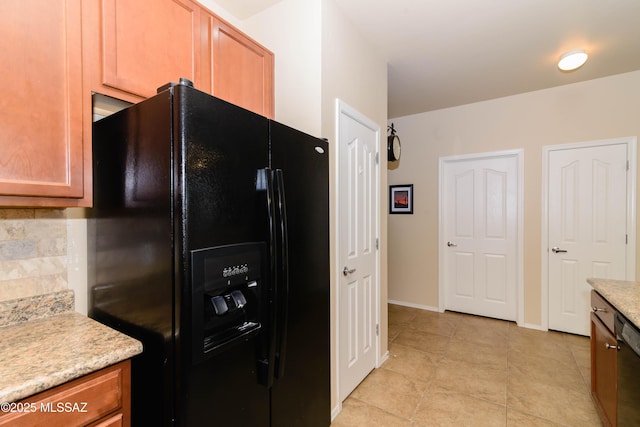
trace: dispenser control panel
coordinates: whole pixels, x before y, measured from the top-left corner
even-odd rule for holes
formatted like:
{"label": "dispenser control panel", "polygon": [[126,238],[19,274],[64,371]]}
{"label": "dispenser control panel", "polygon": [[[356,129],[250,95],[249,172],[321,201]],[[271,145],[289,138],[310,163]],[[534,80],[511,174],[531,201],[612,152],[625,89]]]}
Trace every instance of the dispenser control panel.
{"label": "dispenser control panel", "polygon": [[194,362],[200,361],[241,339],[246,339],[248,335],[258,333],[262,326],[263,305],[268,303],[264,294],[265,266],[265,243],[259,242],[215,247],[192,251],[192,292],[193,304],[192,308],[193,318],[192,326],[194,338],[193,351]]}

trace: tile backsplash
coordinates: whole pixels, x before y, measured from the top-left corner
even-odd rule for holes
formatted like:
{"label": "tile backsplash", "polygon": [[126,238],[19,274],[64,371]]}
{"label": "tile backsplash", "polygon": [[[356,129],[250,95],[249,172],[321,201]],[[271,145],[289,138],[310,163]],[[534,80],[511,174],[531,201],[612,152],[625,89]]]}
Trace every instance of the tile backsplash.
{"label": "tile backsplash", "polygon": [[59,209],[0,209],[0,301],[46,294],[51,292],[63,290],[68,288],[67,270],[67,221],[65,210]]}

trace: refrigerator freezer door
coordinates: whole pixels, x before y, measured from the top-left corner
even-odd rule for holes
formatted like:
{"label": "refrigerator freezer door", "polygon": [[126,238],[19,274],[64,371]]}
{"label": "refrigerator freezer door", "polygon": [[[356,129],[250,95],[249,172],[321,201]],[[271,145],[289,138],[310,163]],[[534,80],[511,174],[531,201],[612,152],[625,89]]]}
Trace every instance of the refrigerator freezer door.
{"label": "refrigerator freezer door", "polygon": [[[238,308],[231,292],[240,290],[262,301],[262,306],[268,303],[265,295],[253,295],[254,288],[249,287],[252,281],[262,277],[260,289],[268,289],[264,278],[267,274],[241,277],[246,283],[235,283],[229,275],[228,293],[205,280],[201,284],[191,283],[191,254],[209,248],[253,242],[265,242],[267,238],[264,198],[256,183],[257,171],[268,166],[268,122],[265,118],[191,88],[175,87],[174,140],[182,142],[176,146],[182,150],[177,153],[179,171],[176,192],[182,198],[180,216],[182,239],[176,243],[181,259],[181,274],[180,335],[182,339],[180,373],[182,403],[179,409],[182,419],[180,425],[192,427],[222,425],[269,426],[269,390],[259,383],[258,369],[263,337],[262,328],[214,351],[217,342],[211,342],[212,350],[202,354],[202,341],[206,336],[194,329],[197,325],[193,320],[203,313],[204,295],[210,291],[211,297],[222,296],[227,298],[227,306]],[[242,273],[245,261],[222,266]],[[234,313],[244,312],[242,308],[221,315],[227,318]],[[195,344],[204,357],[188,354],[195,351]],[[189,343],[189,336],[198,336],[196,343]],[[257,319],[247,318],[247,322],[256,323]],[[256,312],[264,312],[263,306]]]}
{"label": "refrigerator freezer door", "polygon": [[173,315],[174,278],[173,274],[171,188],[171,96],[166,92],[94,123],[93,142],[94,205],[88,214],[88,255],[94,271],[89,277],[89,316],[141,341],[144,346],[144,352],[132,360],[132,425],[170,426],[175,416],[175,347]]}
{"label": "refrigerator freezer door", "polygon": [[275,122],[270,122],[271,148],[271,169],[276,170],[281,169],[286,197],[286,215],[288,226],[288,274],[289,284],[286,355],[283,375],[276,379],[271,392],[272,411],[270,424],[275,427],[308,426],[328,426],[330,422],[330,406],[329,265],[328,186],[328,143]]}

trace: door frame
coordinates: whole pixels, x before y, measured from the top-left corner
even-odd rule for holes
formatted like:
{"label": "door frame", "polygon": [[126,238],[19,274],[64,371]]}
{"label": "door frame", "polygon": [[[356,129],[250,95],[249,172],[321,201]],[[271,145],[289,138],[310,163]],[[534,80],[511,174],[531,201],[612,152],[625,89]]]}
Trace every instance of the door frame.
{"label": "door frame", "polygon": [[549,210],[548,206],[549,186],[549,155],[554,151],[588,148],[592,147],[625,144],[627,148],[628,169],[627,182],[627,207],[626,212],[627,238],[626,275],[628,280],[635,280],[636,262],[636,216],[637,144],[637,136],[615,138],[546,146],[542,146],[542,190],[541,259],[541,330],[547,331],[549,324],[549,305],[548,301],[549,295],[549,258],[548,254]]}
{"label": "door frame", "polygon": [[445,264],[444,266],[446,237],[444,233],[445,214],[443,201],[445,189],[444,184],[444,178],[445,166],[450,163],[471,160],[479,160],[502,157],[515,157],[517,161],[517,193],[517,217],[516,274],[516,323],[521,327],[524,323],[524,276],[523,272],[524,260],[524,224],[523,219],[524,213],[523,209],[524,203],[524,149],[499,151],[439,157],[439,189],[438,202],[439,206],[438,235],[438,271],[439,283],[438,290],[439,296],[438,309],[441,313],[445,311],[445,299],[447,290],[445,280]]}
{"label": "door frame", "polygon": [[[381,199],[380,192],[380,164],[381,160],[380,147],[381,130],[379,125],[340,99],[336,98],[335,135],[336,144],[335,153],[335,165],[338,170],[340,163],[340,152],[339,145],[343,143],[340,139],[340,127],[342,118],[347,117],[361,124],[375,133],[376,144],[375,148],[376,154],[375,183],[372,193],[376,198],[375,221],[375,232],[378,243],[380,236]],[[335,294],[333,298],[336,312],[335,338],[334,342],[336,346],[335,359],[336,382],[334,388],[338,400],[337,404],[341,409],[342,403],[340,396],[340,328],[341,324],[340,313],[341,306],[340,301],[340,284],[342,271],[337,267],[341,265],[339,246],[336,242],[335,259],[336,268],[334,277],[336,285]],[[374,298],[375,302],[374,319],[376,329],[375,340],[375,368],[380,367],[383,361],[380,354],[380,251],[379,245],[377,244],[375,258],[375,269]],[[336,170],[334,206],[334,215],[337,219],[334,231],[334,241],[339,242],[340,225],[338,220],[340,211],[339,194],[341,186],[340,177],[340,171]]]}

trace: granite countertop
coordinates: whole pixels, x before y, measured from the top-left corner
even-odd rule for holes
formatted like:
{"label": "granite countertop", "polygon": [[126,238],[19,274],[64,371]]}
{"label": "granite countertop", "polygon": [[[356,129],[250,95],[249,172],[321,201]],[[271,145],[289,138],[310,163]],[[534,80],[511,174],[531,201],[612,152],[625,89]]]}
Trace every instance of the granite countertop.
{"label": "granite countertop", "polygon": [[640,282],[605,279],[588,278],[587,281],[591,286],[611,304],[624,316],[633,323],[636,327],[640,327]]}
{"label": "granite countertop", "polygon": [[142,352],[142,343],[74,311],[73,310],[73,294],[70,290],[52,294],[0,303],[0,402],[8,402],[15,401],[90,373],[132,357]]}

